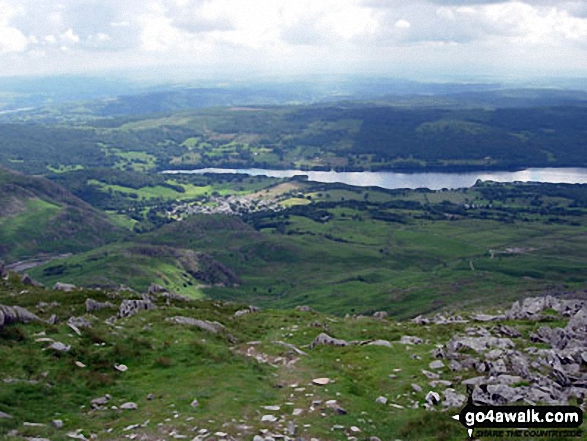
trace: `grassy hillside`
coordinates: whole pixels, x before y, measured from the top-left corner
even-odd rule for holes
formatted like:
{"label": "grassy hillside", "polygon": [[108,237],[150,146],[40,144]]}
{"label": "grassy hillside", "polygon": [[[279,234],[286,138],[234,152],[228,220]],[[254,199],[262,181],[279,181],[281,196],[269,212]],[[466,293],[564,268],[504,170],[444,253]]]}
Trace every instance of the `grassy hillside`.
{"label": "grassy hillside", "polygon": [[122,231],[111,223],[104,214],[96,210],[61,187],[43,178],[25,176],[0,167],[0,257],[8,262],[36,256],[40,254],[53,254],[77,252],[93,248],[123,237]]}
{"label": "grassy hillside", "polygon": [[[183,221],[168,220],[162,226],[134,236],[130,242],[109,252],[105,249],[49,263],[30,272],[37,278],[50,284],[58,280],[71,281],[86,286],[94,286],[101,280],[108,286],[125,283],[143,290],[153,276],[190,295],[194,285],[205,285],[201,293],[210,297],[285,308],[307,303],[321,311],[340,314],[367,313],[382,309],[396,317],[403,318],[460,305],[464,307],[505,302],[534,293],[583,290],[587,281],[587,237],[585,233],[586,187],[581,185],[479,184],[470,190],[450,191],[387,191],[291,181],[254,193],[266,198],[280,196],[282,209],[246,213],[239,216],[223,214],[177,214]],[[168,268],[169,251],[161,252],[148,259],[131,251],[142,247],[184,253],[188,250],[209,255],[239,278],[238,287],[176,276],[186,271],[177,262]],[[198,201],[196,206],[212,210],[219,202],[214,199]]]}
{"label": "grassy hillside", "polygon": [[[155,308],[127,318],[114,318],[121,302],[141,296],[125,291],[76,290],[72,292],[49,291],[22,285],[18,277],[12,276],[7,280],[0,280],[0,304],[23,306],[45,320],[55,313],[61,321],[52,325],[41,321],[0,327],[0,347],[3,355],[0,376],[5,382],[0,390],[0,410],[11,418],[0,418],[0,438],[8,434],[16,440],[38,437],[59,441],[81,436],[105,440],[122,439],[129,436],[145,439],[195,438],[249,440],[256,434],[289,434],[290,439],[346,440],[350,436],[424,441],[465,439],[465,429],[450,418],[460,407],[447,408],[442,402],[426,411],[425,396],[430,390],[441,393],[449,387],[460,395],[466,393],[462,380],[481,375],[474,368],[453,372],[446,366],[429,373],[435,350],[471,325],[466,323],[432,324],[428,326],[362,317],[337,318],[310,312],[268,310],[234,316],[244,305],[214,301],[189,301],[153,296]],[[535,320],[506,321],[524,337],[514,339],[518,352],[531,345],[528,336],[542,326],[565,326],[567,320],[551,314]],[[327,346],[307,347],[322,331],[345,341],[360,341],[364,344],[341,347]],[[222,324],[217,333],[173,321],[178,316]],[[110,302],[112,306],[87,314],[85,304],[87,297],[100,302]],[[420,337],[420,344],[399,344],[401,336]],[[67,351],[47,349],[54,341],[70,347]],[[495,332],[495,323],[479,323],[480,329]],[[316,378],[328,378],[331,382],[323,387],[313,383]],[[91,404],[92,400],[107,395],[106,404]],[[444,382],[430,383],[429,375],[441,377]],[[368,345],[375,340],[387,340],[385,346]],[[124,402],[135,404],[135,410],[124,410]],[[75,316],[75,329],[65,322]],[[114,367],[122,364],[128,368],[123,372]],[[528,385],[523,380],[512,387]]]}

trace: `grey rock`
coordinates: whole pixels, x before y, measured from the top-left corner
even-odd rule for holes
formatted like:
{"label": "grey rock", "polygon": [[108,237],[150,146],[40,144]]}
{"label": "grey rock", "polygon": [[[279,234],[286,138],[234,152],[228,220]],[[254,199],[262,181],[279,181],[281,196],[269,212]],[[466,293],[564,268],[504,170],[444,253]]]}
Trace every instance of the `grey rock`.
{"label": "grey rock", "polygon": [[457,392],[453,389],[449,388],[443,391],[444,399],[442,402],[443,406],[449,408],[460,407],[464,404],[466,400],[466,396]]}
{"label": "grey rock", "polygon": [[386,340],[375,340],[368,343],[369,346],[373,346],[392,347],[392,343]]}
{"label": "grey rock", "polygon": [[136,410],[138,409],[138,405],[136,403],[132,402],[126,402],[120,406],[120,409],[125,410]]}
{"label": "grey rock", "polygon": [[411,386],[414,391],[420,393],[418,392],[422,392],[422,387],[417,384],[413,383],[412,382]]}
{"label": "grey rock", "polygon": [[476,314],[471,316],[471,317],[474,321],[483,322],[488,322],[501,320],[505,319],[505,315],[496,315],[480,314]]}
{"label": "grey rock", "polygon": [[479,376],[471,378],[470,378],[463,381],[460,383],[467,386],[468,385],[477,386],[482,384],[486,384],[488,380],[485,376]]}
{"label": "grey rock", "polygon": [[150,295],[154,295],[167,292],[166,288],[156,283],[151,283],[151,284],[148,288],[147,293]]}
{"label": "grey rock", "polygon": [[56,325],[58,322],[59,324],[59,318],[57,315],[53,314],[52,314],[48,320],[47,318],[47,323],[51,325]]}
{"label": "grey rock", "polygon": [[221,324],[217,322],[213,322],[191,318],[191,317],[176,316],[165,320],[168,321],[183,325],[195,326],[205,331],[215,334],[225,331],[225,327]]}
{"label": "grey rock", "polygon": [[264,437],[263,437],[259,435],[255,435],[253,439],[253,441],[264,441]]}
{"label": "grey rock", "polygon": [[493,333],[494,332],[499,335],[512,338],[517,338],[521,337],[521,333],[515,328],[511,326],[505,325],[499,325],[493,328],[492,327]]}
{"label": "grey rock", "polygon": [[290,421],[287,426],[286,433],[290,436],[295,436],[297,432],[297,428],[295,424],[291,421]]}
{"label": "grey rock", "polygon": [[388,313],[384,311],[378,311],[373,314],[374,319],[383,320],[388,318]]}
{"label": "grey rock", "polygon": [[71,345],[67,345],[61,342],[55,341],[57,342],[53,342],[47,349],[49,349],[54,350],[58,352],[67,352],[71,349]]}
{"label": "grey rock", "polygon": [[92,408],[98,408],[101,406],[106,405],[111,398],[112,397],[108,394],[105,395],[94,399],[90,402]]}
{"label": "grey rock", "polygon": [[89,320],[84,317],[70,317],[67,322],[70,325],[72,325],[78,328],[91,328],[92,324]]}
{"label": "grey rock", "polygon": [[28,274],[24,274],[21,278],[21,281],[24,285],[38,287],[43,287],[43,285],[30,277]]}
{"label": "grey rock", "polygon": [[118,318],[130,317],[143,311],[156,309],[156,305],[149,300],[144,299],[142,300],[123,300],[119,308]]}
{"label": "grey rock", "polygon": [[0,305],[0,329],[4,326],[13,324],[22,323],[26,324],[32,321],[41,321],[39,317],[22,307],[18,306],[10,306]]}
{"label": "grey rock", "polygon": [[429,385],[434,388],[436,388],[440,386],[449,387],[447,386],[452,386],[452,382],[447,380],[433,380],[429,382]]}
{"label": "grey rock", "polygon": [[420,338],[415,336],[402,336],[400,340],[399,341],[400,344],[408,344],[413,345],[422,344],[423,342],[424,341]]}
{"label": "grey rock", "polygon": [[420,325],[428,325],[430,322],[430,320],[425,318],[420,315],[409,321],[411,322]]}
{"label": "grey rock", "polygon": [[296,307],[296,310],[302,312],[312,312],[312,313],[316,312],[314,309],[309,306],[305,305],[301,305]]}
{"label": "grey rock", "polygon": [[6,413],[0,411],[0,419],[9,419],[13,418],[12,416]]}
{"label": "grey rock", "polygon": [[463,368],[461,364],[457,361],[455,360],[451,360],[449,363],[449,369],[454,372],[461,371]]}
{"label": "grey rock", "polygon": [[278,345],[283,346],[291,350],[297,354],[300,355],[305,356],[309,355],[307,353],[301,350],[294,345],[293,344],[281,341],[273,341],[273,343]]}
{"label": "grey rock", "polygon": [[334,338],[325,333],[320,333],[314,340],[310,345],[310,349],[312,349],[319,345],[329,345],[342,347],[344,346],[348,346],[350,343],[344,340]]}
{"label": "grey rock", "polygon": [[113,304],[109,302],[100,302],[90,298],[87,298],[85,304],[87,314],[88,313],[92,313],[103,309],[109,308],[113,308],[117,307]]}
{"label": "grey rock", "polygon": [[52,420],[51,423],[52,426],[58,429],[61,429],[63,426],[63,421],[58,419],[56,420]]}
{"label": "grey rock", "polygon": [[440,404],[440,396],[437,392],[431,391],[429,391],[426,395],[425,400],[428,404],[433,405],[437,405],[439,402]]}
{"label": "grey rock", "polygon": [[388,400],[386,397],[381,396],[376,399],[376,403],[381,404],[387,404]]}
{"label": "grey rock", "polygon": [[491,361],[491,366],[490,373],[493,375],[497,375],[507,373],[508,371],[507,367],[503,359],[498,359],[492,362]]}
{"label": "grey rock", "polygon": [[66,283],[58,282],[53,286],[53,290],[63,291],[66,292],[70,292],[76,289],[77,288],[75,285]]}
{"label": "grey rock", "polygon": [[508,338],[498,338],[489,336],[479,337],[457,337],[452,338],[446,345],[447,349],[451,354],[463,349],[470,349],[479,352],[484,352],[489,350],[492,348],[507,349],[511,349],[515,347],[515,344]]}
{"label": "grey rock", "polygon": [[430,369],[441,369],[445,366],[443,362],[440,360],[433,360],[429,365]]}
{"label": "grey rock", "polygon": [[421,371],[428,379],[435,380],[440,378],[440,375],[437,373],[432,372],[425,370],[421,370]]}
{"label": "grey rock", "polygon": [[199,403],[197,399],[195,399],[191,402],[190,406],[195,408],[196,407],[200,406],[199,405]]}

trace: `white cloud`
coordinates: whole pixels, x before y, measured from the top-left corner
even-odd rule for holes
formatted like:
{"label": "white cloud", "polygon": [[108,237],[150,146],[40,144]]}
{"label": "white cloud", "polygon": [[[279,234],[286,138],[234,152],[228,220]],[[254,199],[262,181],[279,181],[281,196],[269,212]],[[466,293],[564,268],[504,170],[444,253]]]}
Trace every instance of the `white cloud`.
{"label": "white cloud", "polygon": [[395,27],[399,29],[408,29],[411,27],[411,23],[408,21],[404,19],[401,19],[395,22]]}
{"label": "white cloud", "polygon": [[[455,69],[476,68],[479,62],[504,69],[519,66],[543,69],[556,67],[583,70],[587,76],[587,0],[386,0],[149,0],[61,0],[54,2],[34,0],[0,0],[0,76],[10,67],[22,66],[23,71],[36,69],[40,64],[34,61],[43,52],[45,66],[63,65],[78,69],[95,68],[97,64],[130,66],[177,63],[198,66],[236,66],[252,70],[256,69],[293,71],[303,69],[342,71],[359,67],[385,70],[393,66],[414,66],[434,72],[434,63]],[[12,64],[3,62],[9,55]]]}

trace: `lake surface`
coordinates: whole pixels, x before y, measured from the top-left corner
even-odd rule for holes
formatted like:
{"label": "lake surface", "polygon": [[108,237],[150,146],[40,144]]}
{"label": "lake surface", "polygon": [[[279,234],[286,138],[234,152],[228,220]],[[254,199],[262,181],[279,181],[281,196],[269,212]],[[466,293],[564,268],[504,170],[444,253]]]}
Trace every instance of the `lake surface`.
{"label": "lake surface", "polygon": [[466,188],[473,186],[477,180],[501,182],[533,182],[582,184],[587,183],[587,168],[530,168],[525,170],[513,172],[505,171],[485,171],[445,173],[436,172],[424,173],[401,173],[385,171],[369,172],[304,171],[296,170],[270,170],[253,168],[247,169],[232,169],[207,168],[194,170],[170,170],[163,173],[184,173],[193,174],[216,173],[235,173],[256,176],[261,175],[279,178],[290,178],[298,175],[307,176],[310,181],[329,183],[342,183],[355,186],[375,186],[387,189],[394,189],[407,188],[411,189],[422,188],[427,188],[432,190]]}

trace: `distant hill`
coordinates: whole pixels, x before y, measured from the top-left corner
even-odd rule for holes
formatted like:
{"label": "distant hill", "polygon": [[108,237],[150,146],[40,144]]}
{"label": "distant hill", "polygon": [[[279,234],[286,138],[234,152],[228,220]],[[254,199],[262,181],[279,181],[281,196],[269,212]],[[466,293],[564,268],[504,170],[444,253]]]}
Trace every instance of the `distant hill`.
{"label": "distant hill", "polygon": [[62,187],[44,178],[28,176],[0,167],[0,258],[8,262],[35,257],[41,254],[54,254],[89,250],[122,237],[122,230],[111,223],[106,216],[70,193]]}

